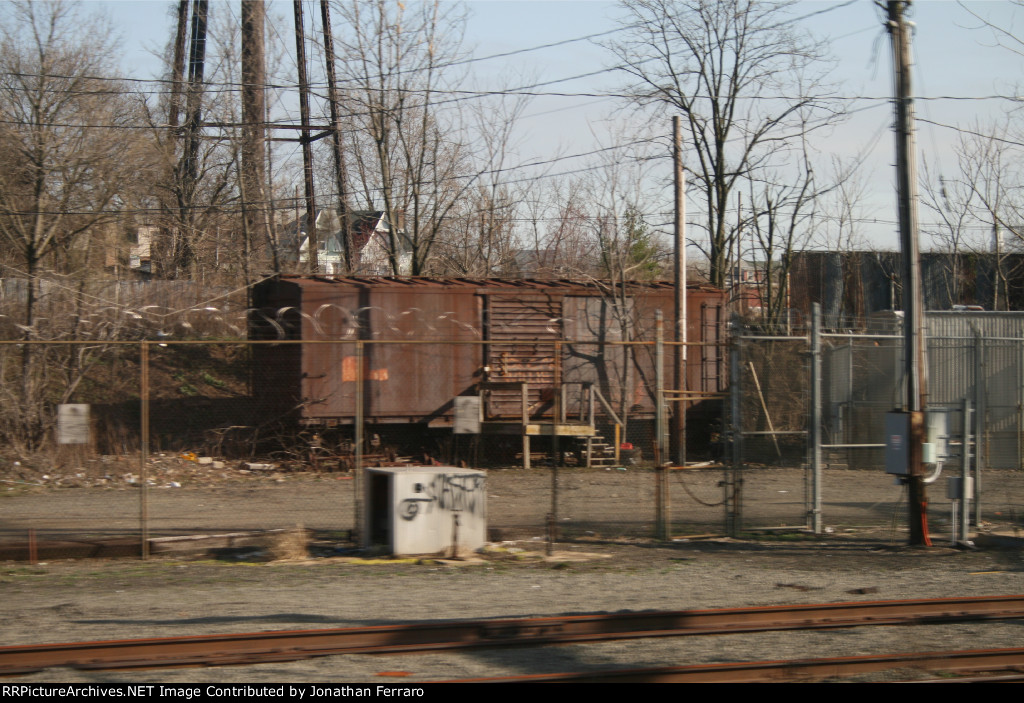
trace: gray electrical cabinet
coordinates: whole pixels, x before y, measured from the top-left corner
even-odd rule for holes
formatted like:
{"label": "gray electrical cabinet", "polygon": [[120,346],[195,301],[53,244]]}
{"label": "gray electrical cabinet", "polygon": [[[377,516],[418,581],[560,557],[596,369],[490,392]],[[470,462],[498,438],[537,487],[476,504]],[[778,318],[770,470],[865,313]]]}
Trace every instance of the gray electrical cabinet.
{"label": "gray electrical cabinet", "polygon": [[885,464],[887,473],[896,475],[905,476],[910,474],[909,462],[910,458],[909,446],[911,414],[900,412],[889,412],[885,417],[886,446],[885,451]]}

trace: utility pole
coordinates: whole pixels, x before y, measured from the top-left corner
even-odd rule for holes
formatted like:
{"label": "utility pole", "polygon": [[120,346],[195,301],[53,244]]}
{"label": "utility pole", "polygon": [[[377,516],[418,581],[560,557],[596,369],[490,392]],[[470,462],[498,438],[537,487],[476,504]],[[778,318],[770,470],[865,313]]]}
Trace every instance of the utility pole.
{"label": "utility pole", "polygon": [[[300,93],[300,116],[302,131],[301,138],[303,157],[306,207],[307,211],[307,245],[309,273],[314,275],[318,273],[318,239],[316,229],[316,210],[313,177],[309,107],[309,94],[305,53],[304,24],[302,0],[293,0],[296,43],[296,55]],[[298,234],[298,221],[296,221],[296,229]]]}
{"label": "utility pole", "polygon": [[911,87],[910,24],[904,16],[911,0],[888,0],[886,4],[887,19],[886,26],[891,38],[896,92],[895,102],[896,157],[899,227],[903,266],[904,352],[906,391],[905,411],[910,414],[909,431],[908,513],[911,545],[930,546],[927,524],[927,500],[922,455],[927,379],[918,238],[916,157],[915,150],[913,101]]}
{"label": "utility pole", "polygon": [[673,369],[676,388],[674,410],[672,417],[672,436],[675,447],[675,461],[679,466],[686,463],[686,412],[688,405],[686,393],[687,385],[687,283],[685,239],[685,176],[683,166],[680,116],[673,116],[673,151],[675,195],[674,258],[675,297],[674,304],[674,340],[677,344],[673,356]]}
{"label": "utility pole", "polygon": [[177,15],[177,25],[173,52],[172,85],[169,107],[168,123],[171,129],[173,135],[179,125],[181,105],[182,84],[185,65],[185,55],[188,24],[188,8],[189,0],[179,0]]}
{"label": "utility pole", "polygon": [[346,173],[343,148],[341,140],[341,127],[338,106],[338,97],[335,73],[335,60],[328,0],[321,0],[321,12],[328,86],[328,97],[330,110],[332,142],[335,164],[335,171],[338,205],[339,225],[342,237],[342,244],[346,273],[352,273],[354,265],[348,213],[346,185]]}
{"label": "utility pole", "polygon": [[263,0],[241,0],[242,33],[241,37],[242,113],[242,131],[240,183],[242,195],[243,223],[246,252],[246,271],[248,272],[248,255],[253,237],[259,233],[257,241],[269,241],[269,233],[265,231],[267,220],[264,214],[267,207],[267,199],[264,192],[265,170],[264,152],[266,129],[264,124],[265,104],[265,50],[264,31],[266,10]]}
{"label": "utility pole", "polygon": [[[198,176],[198,159],[199,131],[201,123],[201,115],[208,9],[208,0],[194,0],[191,33],[191,41],[188,72],[188,86],[186,106],[187,115],[186,134],[185,172],[188,180],[188,190],[193,189]],[[187,196],[191,198],[192,193],[190,191]]]}
{"label": "utility pole", "polygon": [[[208,10],[208,0],[193,0],[188,65],[188,82],[186,90],[184,145],[177,175],[179,179],[178,204],[180,214],[176,223],[180,230],[172,236],[176,246],[172,247],[171,265],[177,274],[193,272],[195,267],[195,253],[193,245],[193,235],[195,215],[195,197],[198,178],[199,145],[202,120],[202,102]],[[179,5],[179,21],[184,16]],[[176,108],[172,108],[172,116],[176,117]]]}

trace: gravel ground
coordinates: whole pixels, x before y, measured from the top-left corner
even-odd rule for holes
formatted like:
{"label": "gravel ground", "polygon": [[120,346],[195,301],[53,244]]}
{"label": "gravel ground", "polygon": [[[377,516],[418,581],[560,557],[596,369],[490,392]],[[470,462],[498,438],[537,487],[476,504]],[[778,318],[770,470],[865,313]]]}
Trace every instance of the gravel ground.
{"label": "gravel ground", "polygon": [[[355,563],[339,559],[261,563],[154,560],[150,561],[56,562],[35,566],[8,564],[0,568],[5,640],[7,644],[352,626],[482,617],[518,617],[630,610],[673,609],[1024,593],[1024,567],[1019,549],[993,549],[965,552],[939,547],[928,550],[884,546],[878,535],[864,534],[856,538],[689,541],[672,545],[587,543],[565,545],[547,562],[528,552],[504,551],[487,560],[451,565],[428,561],[417,563]],[[407,682],[531,673],[679,665],[692,663],[794,658],[1021,645],[1024,622],[934,626],[881,627],[831,631],[675,638],[567,646],[411,655],[357,655],[253,666],[137,672],[90,672],[51,670],[8,681],[160,682]]]}
{"label": "gravel ground", "polygon": [[[582,613],[1024,593],[1024,567],[1020,547],[958,551],[940,545],[928,550],[907,549],[902,490],[881,473],[851,470],[826,471],[824,495],[826,536],[770,532],[744,540],[694,538],[695,534],[722,531],[721,471],[675,472],[672,478],[673,543],[652,542],[654,474],[643,470],[565,470],[559,474],[558,516],[565,540],[551,560],[540,558],[545,515],[551,510],[551,473],[543,469],[491,471],[488,475],[488,521],[507,541],[485,559],[458,563],[354,561],[338,557],[270,562],[245,561],[238,558],[62,561],[40,564],[0,563],[4,644],[355,626],[470,618],[522,617]],[[661,639],[581,645],[396,656],[358,655],[254,666],[132,672],[52,670],[8,681],[151,682],[410,682],[518,674],[1021,645],[1024,623],[1013,622]],[[353,481],[342,475],[240,474],[236,471],[188,470],[190,463],[164,459],[161,481],[150,492],[151,532],[156,535],[304,526],[341,533],[353,524]],[[122,477],[121,481],[66,487],[11,485],[0,493],[0,538],[20,541],[31,527],[44,538],[129,536],[138,532],[139,490]],[[759,469],[745,472],[743,512],[749,527],[803,524],[804,474],[798,469]],[[987,472],[985,519],[1012,537],[1024,502],[1024,479],[1019,472]],[[937,546],[947,542],[948,503],[934,487],[930,515]],[[130,471],[108,470],[115,478]]]}

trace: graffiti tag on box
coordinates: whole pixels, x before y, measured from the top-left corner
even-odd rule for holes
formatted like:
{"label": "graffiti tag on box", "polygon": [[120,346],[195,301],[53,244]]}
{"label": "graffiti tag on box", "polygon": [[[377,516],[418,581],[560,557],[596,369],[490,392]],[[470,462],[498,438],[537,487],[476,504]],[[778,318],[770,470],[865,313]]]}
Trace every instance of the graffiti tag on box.
{"label": "graffiti tag on box", "polygon": [[435,506],[440,510],[451,512],[466,512],[474,515],[483,510],[484,502],[485,476],[476,475],[437,474],[428,484],[423,485],[423,496],[404,499],[399,506],[399,517],[410,522],[420,513],[421,506],[425,506],[427,512],[431,512]]}

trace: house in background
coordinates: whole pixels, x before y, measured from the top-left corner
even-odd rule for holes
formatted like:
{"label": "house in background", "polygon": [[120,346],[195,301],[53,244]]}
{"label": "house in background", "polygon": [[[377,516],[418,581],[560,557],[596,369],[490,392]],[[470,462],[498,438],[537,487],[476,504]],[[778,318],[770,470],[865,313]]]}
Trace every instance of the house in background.
{"label": "house in background", "polygon": [[152,274],[152,251],[154,240],[158,236],[159,228],[152,226],[139,226],[137,230],[135,243],[129,248],[129,268],[141,275],[148,276]]}
{"label": "house in background", "polygon": [[[348,214],[353,248],[353,274],[366,275],[395,275],[388,256],[390,249],[390,226],[382,211],[353,211]],[[316,217],[317,243],[317,259],[320,274],[340,274],[345,272],[343,234],[337,214],[333,211],[319,210]],[[298,264],[300,269],[309,262],[307,220],[304,212],[298,219],[298,225],[293,218],[282,226],[278,244],[281,260]],[[412,245],[403,229],[398,229],[396,239],[397,249],[398,275],[410,275],[412,268]]]}
{"label": "house in background", "polygon": [[91,242],[95,243],[99,237],[104,241],[103,248],[103,267],[107,274],[117,278],[149,280],[153,273],[153,258],[152,253],[159,236],[160,228],[152,225],[141,225],[128,230],[117,227],[105,227],[92,235]]}

